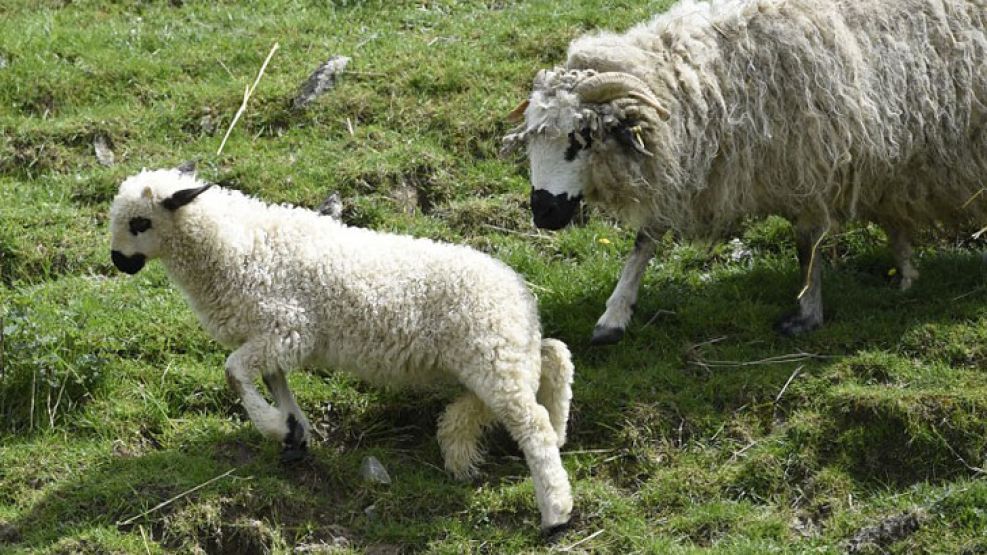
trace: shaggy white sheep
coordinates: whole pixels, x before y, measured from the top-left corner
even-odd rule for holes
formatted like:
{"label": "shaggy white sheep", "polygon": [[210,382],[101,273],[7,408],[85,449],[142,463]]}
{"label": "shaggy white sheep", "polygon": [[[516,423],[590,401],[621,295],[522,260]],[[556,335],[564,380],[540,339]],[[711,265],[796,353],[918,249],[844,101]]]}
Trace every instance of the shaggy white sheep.
{"label": "shaggy white sheep", "polygon": [[566,67],[538,73],[529,101],[514,113],[527,121],[505,137],[506,150],[527,141],[531,167],[533,216],[537,226],[556,229],[567,224],[583,196],[640,229],[638,241],[594,331],[594,343],[619,341],[630,318],[643,273],[655,250],[654,236],[670,229],[688,237],[720,237],[744,217],[779,214],[793,221],[806,290],[799,296],[799,311],[779,324],[784,333],[799,333],[820,326],[823,319],[820,266],[813,255],[823,234],[854,218],[877,222],[887,230],[904,289],[918,276],[910,261],[912,237],[923,228],[960,228],[987,220],[987,195],[968,202],[984,186],[987,167],[987,2],[980,0],[715,0],[711,3],[683,0],[661,15],[620,35],[606,32],[584,36],[570,45]]}
{"label": "shaggy white sheep", "polygon": [[[112,259],[118,269],[133,275],[150,259],[159,258],[208,333],[233,352],[226,362],[226,376],[258,430],[284,443],[287,458],[299,457],[308,443],[310,427],[288,388],[284,372],[303,366],[321,366],[348,371],[368,381],[390,387],[459,383],[467,390],[447,408],[438,423],[438,438],[447,469],[460,479],[472,475],[481,455],[479,441],[484,428],[501,421],[520,445],[532,473],[543,528],[550,531],[568,522],[572,506],[570,486],[558,452],[565,440],[573,371],[568,349],[560,340],[542,339],[536,304],[520,277],[501,262],[470,248],[350,227],[302,208],[270,205],[237,192],[202,183],[190,172],[164,170],[143,172],[124,181],[111,207]],[[264,380],[278,406],[270,406],[253,384],[258,375]]]}

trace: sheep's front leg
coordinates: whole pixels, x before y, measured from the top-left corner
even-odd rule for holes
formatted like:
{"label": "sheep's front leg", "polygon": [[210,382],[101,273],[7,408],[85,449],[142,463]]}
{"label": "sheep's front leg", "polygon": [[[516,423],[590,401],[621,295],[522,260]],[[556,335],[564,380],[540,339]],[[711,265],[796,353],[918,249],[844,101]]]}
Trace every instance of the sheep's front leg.
{"label": "sheep's front leg", "polygon": [[796,242],[798,258],[800,265],[803,287],[798,298],[799,307],[798,311],[779,322],[778,329],[782,334],[793,336],[817,329],[822,325],[823,319],[821,253],[817,252],[817,246],[825,231],[823,227],[797,227],[796,232]]}
{"label": "sheep's front leg", "polygon": [[885,226],[888,233],[889,243],[891,247],[898,272],[899,279],[898,286],[903,291],[908,290],[919,275],[911,260],[913,251],[910,237],[907,231],[897,226]]}
{"label": "sheep's front leg", "polygon": [[230,386],[239,397],[250,419],[262,434],[280,441],[288,435],[288,426],[280,412],[266,401],[256,388],[254,380],[268,364],[262,348],[251,344],[245,344],[232,353],[226,361],[226,377]]}
{"label": "sheep's front leg", "polygon": [[593,331],[591,345],[603,345],[616,343],[621,339],[632,316],[640,285],[650,260],[654,257],[656,248],[656,241],[652,232],[647,229],[642,229],[638,233],[633,250],[626,261],[617,284],[607,302],[607,309],[599,319]]}
{"label": "sheep's front leg", "polygon": [[288,431],[282,438],[284,449],[282,453],[282,461],[289,462],[298,460],[304,457],[309,441],[311,427],[297,403],[288,385],[285,374],[279,369],[262,372],[262,379],[270,391],[278,407],[281,417],[286,424]]}

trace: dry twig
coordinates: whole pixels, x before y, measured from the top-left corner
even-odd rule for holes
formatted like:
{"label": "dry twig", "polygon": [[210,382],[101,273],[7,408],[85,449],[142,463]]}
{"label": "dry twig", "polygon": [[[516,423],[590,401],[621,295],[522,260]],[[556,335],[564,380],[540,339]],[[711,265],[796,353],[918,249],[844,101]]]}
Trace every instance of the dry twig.
{"label": "dry twig", "polygon": [[245,110],[249,99],[253,92],[256,88],[269,62],[280,45],[275,43],[261,67],[257,76],[252,86],[246,86],[243,101],[240,107],[237,111],[217,151],[217,156],[220,155],[231,133],[233,128]]}
{"label": "dry twig", "polygon": [[147,515],[171,504],[215,482],[232,474],[238,467],[234,467],[220,475],[213,478],[166,500],[147,510],[139,514],[122,521],[116,523],[117,526],[125,526]]}
{"label": "dry twig", "polygon": [[558,552],[568,552],[572,550],[578,546],[583,544],[593,539],[603,533],[606,529],[600,529],[595,532],[584,538],[568,546],[560,548]]}

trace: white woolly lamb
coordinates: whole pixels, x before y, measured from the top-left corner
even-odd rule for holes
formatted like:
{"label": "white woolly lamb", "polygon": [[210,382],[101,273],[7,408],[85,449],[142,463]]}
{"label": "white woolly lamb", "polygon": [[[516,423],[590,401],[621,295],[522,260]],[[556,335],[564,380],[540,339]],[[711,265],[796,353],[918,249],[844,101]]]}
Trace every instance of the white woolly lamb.
{"label": "white woolly lamb", "polygon": [[[208,333],[225,346],[235,349],[226,362],[226,376],[259,431],[284,443],[286,457],[298,457],[308,444],[310,427],[288,388],[284,372],[303,366],[322,366],[351,372],[369,382],[395,387],[458,382],[467,390],[446,409],[438,424],[438,437],[446,468],[459,478],[471,476],[481,455],[479,443],[482,431],[496,421],[502,422],[522,449],[533,477],[543,529],[553,530],[568,523],[572,506],[570,486],[558,452],[565,439],[573,370],[568,349],[561,341],[542,338],[535,300],[518,275],[501,262],[466,247],[349,227],[305,209],[273,205],[199,181],[191,172],[163,170],[143,172],[124,181],[111,207],[112,259],[118,269],[133,275],[149,260],[159,258]],[[253,382],[262,376],[278,407],[266,403]]]}
{"label": "white woolly lamb", "polygon": [[567,224],[583,196],[640,229],[637,242],[593,334],[594,343],[617,342],[630,319],[643,273],[655,250],[655,235],[670,229],[686,237],[720,237],[744,217],[777,214],[793,221],[806,290],[799,297],[799,312],[780,323],[782,332],[793,334],[817,328],[823,321],[820,266],[813,255],[823,234],[854,218],[876,222],[887,230],[904,289],[918,276],[910,261],[912,237],[925,228],[977,228],[987,221],[987,195],[971,201],[987,177],[987,2],[980,0],[715,0],[710,3],[682,0],[660,15],[621,34],[599,33],[581,37],[570,45],[566,67],[539,73],[524,114],[527,121],[504,138],[508,149],[527,140],[531,165],[532,209],[537,226],[555,229]]}

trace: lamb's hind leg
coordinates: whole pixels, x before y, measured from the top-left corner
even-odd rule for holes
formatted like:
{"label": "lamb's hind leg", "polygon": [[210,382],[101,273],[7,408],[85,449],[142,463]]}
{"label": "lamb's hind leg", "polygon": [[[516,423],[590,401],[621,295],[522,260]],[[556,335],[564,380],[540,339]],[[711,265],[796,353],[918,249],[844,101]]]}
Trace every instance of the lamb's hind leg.
{"label": "lamb's hind leg", "polygon": [[463,480],[468,479],[476,474],[476,466],[482,459],[482,451],[480,445],[481,437],[484,431],[493,422],[494,416],[483,402],[473,392],[466,392],[448,406],[439,420],[437,436],[446,469],[458,479]]}
{"label": "lamb's hind leg", "polygon": [[282,439],[283,445],[282,460],[286,462],[294,461],[302,458],[306,452],[310,436],[311,427],[297,403],[288,385],[285,374],[279,369],[263,372],[262,379],[270,391],[285,422],[288,430]]}
{"label": "lamb's hind leg", "polygon": [[557,443],[558,439],[546,409],[537,403],[535,393],[536,383],[531,384],[517,383],[518,371],[504,368],[491,375],[482,373],[462,377],[465,384],[482,400],[518,443],[525,456],[532,478],[541,515],[541,525],[544,532],[551,533],[565,526],[569,521],[573,505],[570,484],[562,463]]}
{"label": "lamb's hind leg", "polygon": [[628,257],[623,268],[618,282],[607,302],[605,312],[599,319],[593,331],[591,343],[595,345],[613,344],[621,339],[632,316],[637,298],[640,285],[650,260],[654,257],[656,248],[656,241],[652,232],[645,228],[638,232],[633,250]]}
{"label": "lamb's hind leg", "polygon": [[798,258],[800,264],[803,288],[798,297],[799,308],[797,312],[783,319],[778,325],[778,330],[785,335],[796,335],[817,329],[822,325],[823,317],[821,255],[817,250],[818,244],[824,233],[823,227],[796,227],[796,242]]}

